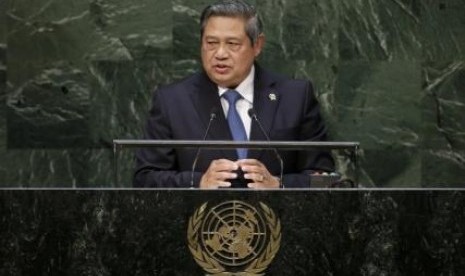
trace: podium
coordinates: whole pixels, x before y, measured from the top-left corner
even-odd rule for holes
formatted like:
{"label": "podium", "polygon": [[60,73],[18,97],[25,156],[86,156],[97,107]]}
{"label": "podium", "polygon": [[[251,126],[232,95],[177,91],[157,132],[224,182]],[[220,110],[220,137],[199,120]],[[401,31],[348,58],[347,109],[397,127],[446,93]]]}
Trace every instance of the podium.
{"label": "podium", "polygon": [[[359,147],[359,142],[340,142],[304,141],[234,141],[212,140],[133,140],[115,139],[113,142],[115,181],[116,186],[119,186],[120,180],[119,173],[121,169],[120,162],[120,157],[122,150],[126,149],[145,148],[189,148],[197,150],[197,157],[202,150],[217,149],[231,149],[244,148],[258,150],[273,150],[279,155],[276,150],[329,150],[349,150],[348,156],[354,168],[353,182],[358,185],[358,166],[357,155]],[[331,176],[328,176],[326,180],[320,176],[315,183],[320,184],[317,186],[327,186]],[[284,161],[278,155],[276,162]],[[194,159],[192,171],[195,169],[195,161]],[[282,169],[283,163],[280,164]],[[280,178],[282,179],[282,174]]]}
{"label": "podium", "polygon": [[[219,256],[212,248],[223,251],[244,259],[249,253],[261,258],[260,265],[266,275],[461,275],[465,269],[465,190],[418,190],[357,189],[325,189],[254,191],[233,190],[221,191],[189,189],[184,190],[130,189],[51,189],[33,189],[0,190],[0,253],[2,261],[0,275],[214,275],[203,267]],[[213,243],[214,237],[205,231],[208,227],[214,232],[220,232],[222,226],[233,221],[244,221],[244,211],[235,220],[220,208],[232,210],[235,203],[242,210],[254,210],[261,211],[265,227],[271,228],[273,237],[262,244],[255,244],[250,240],[251,252],[232,248],[219,247]],[[198,250],[202,255],[193,256],[191,248],[200,244],[201,238],[212,246]],[[216,262],[226,270],[231,271],[227,258]],[[228,246],[239,239],[231,235],[231,240],[223,240],[223,245]],[[263,228],[257,228],[244,237],[265,232]],[[255,214],[248,212],[248,221],[254,225]],[[251,266],[247,262],[236,269],[236,273]],[[225,221],[211,219],[208,215],[217,215]],[[271,250],[271,254],[260,252],[260,247]]]}

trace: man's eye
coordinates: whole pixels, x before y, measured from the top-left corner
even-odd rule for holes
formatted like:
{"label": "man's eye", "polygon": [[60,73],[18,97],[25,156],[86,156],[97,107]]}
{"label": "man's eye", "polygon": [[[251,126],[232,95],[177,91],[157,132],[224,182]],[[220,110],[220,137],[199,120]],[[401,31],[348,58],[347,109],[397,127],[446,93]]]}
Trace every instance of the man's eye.
{"label": "man's eye", "polygon": [[229,42],[228,45],[229,49],[233,51],[236,51],[240,49],[241,44],[236,42]]}

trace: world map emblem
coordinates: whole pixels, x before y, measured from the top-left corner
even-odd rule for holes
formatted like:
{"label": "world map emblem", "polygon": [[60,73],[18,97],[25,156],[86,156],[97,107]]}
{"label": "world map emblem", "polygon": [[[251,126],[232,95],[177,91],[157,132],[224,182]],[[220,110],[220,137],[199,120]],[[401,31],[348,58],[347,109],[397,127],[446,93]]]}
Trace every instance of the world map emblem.
{"label": "world map emblem", "polygon": [[233,200],[223,202],[209,208],[208,203],[205,203],[198,208],[189,220],[187,235],[188,246],[196,262],[210,275],[262,275],[273,259],[280,247],[281,235],[281,225],[272,209],[260,201],[257,207],[243,201]]}

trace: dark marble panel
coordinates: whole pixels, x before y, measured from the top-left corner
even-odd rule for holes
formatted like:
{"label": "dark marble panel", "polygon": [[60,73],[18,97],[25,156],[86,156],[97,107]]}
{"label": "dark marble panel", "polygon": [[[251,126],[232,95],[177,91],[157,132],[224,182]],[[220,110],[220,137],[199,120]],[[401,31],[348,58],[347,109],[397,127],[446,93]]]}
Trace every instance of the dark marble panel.
{"label": "dark marble panel", "polygon": [[421,185],[425,179],[423,179],[422,160],[423,155],[421,151],[415,148],[395,147],[391,147],[379,150],[369,149],[363,149],[359,151],[359,182],[361,186],[368,187],[421,187]]}
{"label": "dark marble panel", "polygon": [[[295,62],[293,68],[293,77],[300,79],[304,79],[311,80],[313,84],[315,93],[320,104],[320,110],[327,126],[329,140],[350,141],[350,139],[338,134],[339,130],[338,131],[339,124],[336,116],[335,103],[335,88],[337,84],[338,68],[338,62],[322,61],[308,62],[301,60],[302,61]],[[355,179],[356,171],[358,166],[354,162],[352,152],[346,152],[333,150],[332,154],[336,162],[336,170],[341,174],[343,178]],[[369,183],[371,182],[364,179],[363,183]]]}
{"label": "dark marble panel", "polygon": [[4,1],[0,2],[0,44],[6,44],[7,40],[7,36],[6,19],[7,1]]}
{"label": "dark marble panel", "polygon": [[90,154],[89,150],[82,149],[68,150],[11,149],[0,151],[2,157],[0,160],[0,187],[75,187],[86,186],[90,169],[89,164]]}
{"label": "dark marble panel", "polygon": [[415,62],[421,57],[421,40],[419,28],[423,22],[420,16],[420,1],[412,0],[378,1],[366,0],[360,1],[338,1],[338,7],[340,8],[339,41],[339,53],[341,60],[407,60]]}
{"label": "dark marble panel", "polygon": [[448,62],[444,61],[430,62],[424,64],[423,73],[423,87],[424,95],[422,103],[424,107],[423,117],[424,135],[422,146],[425,150],[422,159],[422,166],[424,178],[423,185],[432,186],[464,187],[465,183],[465,136],[464,132],[465,126],[465,96],[463,92],[463,87],[465,87],[465,64],[463,60],[457,60]]}
{"label": "dark marble panel", "polygon": [[8,138],[8,148],[66,148],[89,147],[89,110],[88,112],[90,92],[89,81],[84,72],[67,63],[58,63],[53,66],[38,73],[35,77],[16,88],[12,88],[7,100],[8,108],[7,114]]}
{"label": "dark marble panel", "polygon": [[329,134],[332,139],[336,139],[335,136],[337,132],[337,120],[335,120],[335,112],[334,108],[335,104],[335,88],[337,83],[338,73],[338,62],[326,61],[307,62],[303,60],[295,63],[292,76],[298,79],[304,79],[309,80],[312,82],[315,94],[316,95],[320,105],[322,115],[329,129]]}
{"label": "dark marble panel", "polygon": [[[90,67],[93,79],[92,84],[94,93],[91,100],[91,133],[93,148],[89,162],[90,169],[88,174],[89,178],[85,183],[81,183],[80,186],[89,187],[115,187],[114,159],[112,149],[113,139],[142,139],[146,117],[150,108],[152,92],[158,85],[170,82],[171,51],[159,49],[157,54],[158,58],[152,61],[93,61]],[[124,151],[119,162],[120,185],[130,187],[132,182],[132,171],[134,167],[134,151]]]}
{"label": "dark marble panel", "polygon": [[[166,27],[171,25],[170,1],[153,1],[147,0],[134,2],[102,0],[104,1],[77,2],[75,1],[71,4],[59,1],[35,1],[32,5],[27,1],[15,1],[10,4],[8,12],[9,16],[8,27],[10,35],[9,43],[14,49],[11,54],[10,62],[18,67],[14,75],[15,82],[22,82],[35,75],[36,71],[51,62],[62,60],[73,61],[82,69],[86,67],[88,60],[125,60],[151,58],[151,49],[170,47],[171,41],[171,29]],[[32,44],[25,42],[30,40],[36,41]]]}
{"label": "dark marble panel", "polygon": [[125,150],[120,152],[118,160],[118,174],[115,174],[115,159],[113,150],[106,149],[45,150],[19,149],[0,150],[1,157],[0,162],[0,187],[6,188],[21,187],[68,187],[91,188],[132,187],[132,179],[134,167],[134,152],[130,150]]}
{"label": "dark marble panel", "polygon": [[463,15],[465,12],[465,2],[461,0],[449,0],[445,1],[429,0],[424,1],[418,1],[421,13],[421,34],[422,54],[423,60],[431,62],[432,61],[455,60],[459,59],[463,60],[465,57],[465,18]]}
{"label": "dark marble panel", "polygon": [[[111,43],[110,45],[101,45],[102,47],[92,54],[91,60],[115,60],[108,57],[106,52],[111,51],[120,52],[121,57],[116,60],[137,60],[154,59],[158,58],[159,49],[167,49],[171,47],[172,43],[172,23],[171,0],[151,1],[153,0],[132,1],[118,0],[114,1],[102,0],[89,2],[89,11],[91,20],[95,26],[97,33]],[[113,47],[108,49],[109,46]]]}
{"label": "dark marble panel", "polygon": [[361,142],[360,183],[367,186],[405,187],[420,186],[421,180],[420,152],[417,148],[421,145],[422,131],[422,107],[419,100],[422,94],[420,85],[421,73],[419,64],[408,62],[393,61],[395,62],[351,62],[343,63],[338,67],[337,82],[335,89],[334,104],[330,105],[332,109],[332,126],[335,140],[344,141],[357,141]]}
{"label": "dark marble panel", "polygon": [[[6,67],[5,62],[0,59],[0,150],[2,150],[6,149],[6,139],[7,141],[6,134],[7,127],[6,120]],[[4,55],[6,52],[6,47],[2,47],[5,45],[0,45],[0,55]]]}
{"label": "dark marble panel", "polygon": [[15,88],[21,86],[38,75],[44,70],[53,68],[56,63],[67,63],[71,67],[83,70],[89,53],[105,42],[97,35],[93,22],[89,20],[89,3],[74,1],[70,4],[62,1],[35,1],[31,3],[27,1],[10,1],[7,12],[8,44],[10,49],[8,57],[9,73],[9,80]]}
{"label": "dark marble panel", "polygon": [[120,150],[116,158],[113,151],[109,149],[96,149],[91,151],[89,163],[89,175],[88,182],[80,186],[83,187],[119,187],[132,188],[133,176],[135,165],[135,155],[134,150],[126,149]]}
{"label": "dark marble panel", "polygon": [[6,1],[1,1],[0,4],[0,150],[4,150],[6,147],[6,86],[7,63],[6,60],[7,45],[6,12]]}
{"label": "dark marble panel", "polygon": [[160,49],[157,54],[158,58],[154,60],[140,61],[95,61],[90,64],[90,69],[92,76],[92,83],[91,110],[90,132],[94,147],[98,147],[111,148],[113,139],[127,139],[142,138],[142,133],[147,115],[151,104],[151,98],[153,90],[160,84],[167,83],[171,76],[169,72],[171,56],[169,51]]}
{"label": "dark marble panel", "polygon": [[197,0],[193,1],[183,0],[172,0],[173,16],[173,26],[172,30],[173,34],[173,63],[172,80],[179,80],[196,71],[201,68],[200,55],[200,18],[202,10],[209,4],[213,2],[206,0]]}
{"label": "dark marble panel", "polygon": [[[9,29],[10,33],[9,46],[14,49],[9,56],[9,80],[13,86],[9,94],[8,145],[13,148],[44,147],[58,148],[88,147],[93,126],[89,126],[89,109],[89,97],[96,92],[91,90],[91,76],[94,72],[89,60],[128,60],[159,59],[162,49],[168,49],[171,43],[171,31],[165,27],[171,25],[170,1],[159,2],[147,1],[138,1],[137,3],[98,1],[87,3],[42,2],[28,5],[20,0],[9,5]],[[32,39],[36,42],[32,44],[25,42]],[[151,74],[150,69],[143,74]],[[146,94],[150,91],[140,91]]]}
{"label": "dark marble panel", "polygon": [[[8,144],[9,148],[82,148],[82,155],[65,153],[63,157],[46,150],[42,158],[37,158],[36,151],[7,151],[14,163],[5,162],[1,168],[8,172],[8,177],[2,178],[2,185],[37,186],[43,180],[43,186],[86,186],[90,185],[105,186],[111,184],[113,170],[101,177],[100,167],[112,167],[113,162],[103,158],[97,161],[89,147],[111,147],[111,140],[115,138],[139,138],[150,102],[150,96],[155,85],[162,82],[169,70],[171,39],[171,1],[139,1],[135,4],[124,1],[58,2],[36,1],[31,6],[25,1],[12,1],[8,6],[9,46],[15,49],[8,56],[10,91],[8,97]],[[46,166],[59,162],[68,168],[55,173]],[[94,184],[95,179],[99,179],[99,184]]]}
{"label": "dark marble panel", "polygon": [[423,151],[421,159],[422,175],[422,186],[427,187],[465,187],[465,151],[441,149],[431,149]]}
{"label": "dark marble panel", "polygon": [[8,146],[12,148],[56,147],[60,148],[88,146],[88,109],[90,93],[83,62],[83,48],[88,49],[94,46],[88,41],[93,41],[91,27],[87,22],[87,3],[72,3],[36,1],[32,4],[26,1],[10,1],[8,8],[8,29],[9,33],[8,42],[9,49],[8,56],[8,81],[11,85],[8,95]]}
{"label": "dark marble panel", "polygon": [[349,140],[360,141],[362,149],[388,149],[394,147],[416,148],[420,143],[420,134],[422,118],[422,108],[419,100],[422,96],[420,84],[421,73],[419,64],[406,61],[398,62],[353,62],[341,64],[339,69],[337,85],[335,89],[335,103],[334,110],[337,121],[338,132],[335,140]]}
{"label": "dark marble panel", "polygon": [[264,1],[258,0],[257,7],[263,20],[266,39],[265,49],[260,60],[270,69],[279,72],[291,75],[296,74],[295,62],[308,62],[334,60],[338,60],[338,50],[337,32],[339,21],[339,14],[336,1],[322,1],[318,0],[308,1],[303,0],[293,1]]}
{"label": "dark marble panel", "polygon": [[424,95],[423,99],[424,111],[423,116],[424,132],[425,136],[422,145],[424,148],[428,148],[455,151],[465,150],[465,95],[464,91],[465,83],[465,60],[447,62],[438,62],[425,64],[423,70],[423,85]]}
{"label": "dark marble panel", "polygon": [[254,193],[234,191],[158,191],[154,190],[120,191],[116,190],[96,191],[84,191],[72,190],[64,191],[2,190],[0,194],[0,255],[3,261],[0,271],[2,275],[204,275],[189,252],[186,239],[189,219],[203,203],[208,202],[208,208],[229,200],[241,200],[253,205],[263,202],[273,210],[282,225],[282,238],[280,248],[265,275],[461,275],[465,273],[465,204],[463,191],[388,191],[352,190],[300,192],[285,192],[279,191]]}

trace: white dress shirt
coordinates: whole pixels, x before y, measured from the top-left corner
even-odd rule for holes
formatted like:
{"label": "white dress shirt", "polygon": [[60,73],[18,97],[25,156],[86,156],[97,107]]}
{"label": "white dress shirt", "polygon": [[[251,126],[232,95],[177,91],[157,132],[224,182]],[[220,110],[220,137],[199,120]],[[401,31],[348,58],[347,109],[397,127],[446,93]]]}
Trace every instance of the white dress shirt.
{"label": "white dress shirt", "polygon": [[[248,110],[253,107],[254,83],[255,69],[253,65],[248,75],[234,90],[238,92],[241,96],[243,97],[236,102],[236,108],[242,120],[248,139],[250,139],[251,119],[248,114]],[[221,97],[229,88],[222,87],[218,86],[219,95],[221,99],[221,104],[226,118],[227,116],[229,106],[228,102],[225,98]]]}

